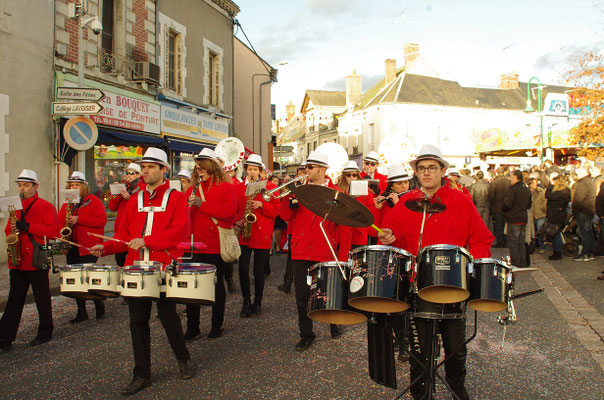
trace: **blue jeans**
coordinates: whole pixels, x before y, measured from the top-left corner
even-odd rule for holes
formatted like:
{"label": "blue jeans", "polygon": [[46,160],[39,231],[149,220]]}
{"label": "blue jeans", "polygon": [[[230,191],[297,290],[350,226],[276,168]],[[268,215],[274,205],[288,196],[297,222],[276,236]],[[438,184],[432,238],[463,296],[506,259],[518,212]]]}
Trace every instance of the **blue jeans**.
{"label": "blue jeans", "polygon": [[592,226],[592,217],[586,215],[580,212],[576,216],[577,225],[579,229],[579,233],[581,237],[583,246],[582,255],[590,255],[594,252],[595,242]]}
{"label": "blue jeans", "polygon": [[553,241],[553,251],[556,252],[561,253],[562,251],[562,236],[561,232],[559,232],[554,236]]}
{"label": "blue jeans", "polygon": [[[545,223],[545,218],[542,218],[534,220],[535,230],[535,235]],[[545,250],[546,246],[544,242],[538,238],[536,236],[536,244],[539,248],[540,249]]]}

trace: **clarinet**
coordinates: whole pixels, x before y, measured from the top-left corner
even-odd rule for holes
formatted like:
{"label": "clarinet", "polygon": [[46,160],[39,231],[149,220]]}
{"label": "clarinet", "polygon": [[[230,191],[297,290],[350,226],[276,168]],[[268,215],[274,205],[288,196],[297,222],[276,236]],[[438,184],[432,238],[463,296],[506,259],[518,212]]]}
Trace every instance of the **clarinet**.
{"label": "clarinet", "polygon": [[200,178],[194,187],[190,196],[188,200],[189,205],[190,207],[195,199],[195,195],[196,189],[197,191],[199,187],[201,182],[201,180]]}

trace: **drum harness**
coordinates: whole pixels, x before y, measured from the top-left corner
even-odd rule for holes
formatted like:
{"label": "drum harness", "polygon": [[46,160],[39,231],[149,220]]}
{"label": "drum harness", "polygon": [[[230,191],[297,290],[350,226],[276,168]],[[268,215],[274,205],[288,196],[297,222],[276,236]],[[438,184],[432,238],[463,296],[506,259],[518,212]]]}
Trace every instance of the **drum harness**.
{"label": "drum harness", "polygon": [[[144,191],[139,191],[137,196],[138,212],[143,212],[147,213],[147,217],[142,237],[151,235],[153,226],[154,216],[155,212],[165,212],[169,198],[170,194],[175,189],[169,188],[164,192],[161,205],[159,207],[155,206],[144,206],[143,197]],[[145,263],[149,263],[149,250],[147,247],[143,247],[143,248],[139,250],[139,257],[141,257]],[[155,191],[150,194],[150,200],[155,196]]]}

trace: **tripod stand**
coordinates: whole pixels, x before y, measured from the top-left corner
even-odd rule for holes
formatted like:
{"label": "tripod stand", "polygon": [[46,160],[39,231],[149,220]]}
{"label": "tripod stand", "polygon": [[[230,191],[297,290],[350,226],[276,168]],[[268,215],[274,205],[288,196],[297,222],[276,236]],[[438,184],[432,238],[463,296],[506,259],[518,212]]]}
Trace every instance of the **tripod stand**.
{"label": "tripod stand", "polygon": [[474,331],[472,335],[464,341],[463,345],[457,348],[452,352],[442,361],[438,364],[437,356],[439,353],[439,340],[437,334],[439,330],[439,325],[443,318],[429,318],[428,329],[431,333],[431,337],[428,346],[422,346],[428,349],[428,354],[425,354],[425,362],[420,361],[412,351],[404,350],[423,370],[422,374],[410,383],[400,394],[396,399],[401,399],[406,392],[410,391],[413,386],[419,383],[423,380],[424,384],[424,392],[421,399],[432,400],[434,392],[437,377],[453,395],[456,400],[460,400],[447,382],[437,371],[444,363],[461,351],[463,347],[475,338],[477,333],[477,312],[474,310]]}

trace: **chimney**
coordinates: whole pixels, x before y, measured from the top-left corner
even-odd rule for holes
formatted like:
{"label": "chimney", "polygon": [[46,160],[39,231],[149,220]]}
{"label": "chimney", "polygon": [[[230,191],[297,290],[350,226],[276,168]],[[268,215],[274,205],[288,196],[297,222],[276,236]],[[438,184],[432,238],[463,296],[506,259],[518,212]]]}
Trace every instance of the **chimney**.
{"label": "chimney", "polygon": [[407,66],[419,56],[419,45],[417,44],[412,43],[408,43],[404,45],[405,66]]}
{"label": "chimney", "polygon": [[291,100],[290,100],[288,104],[286,106],[286,122],[290,122],[293,118],[295,114],[295,106]]}
{"label": "chimney", "polygon": [[500,76],[500,83],[501,81],[499,88],[504,89],[515,89],[519,88],[519,75],[517,74],[504,74]]}
{"label": "chimney", "polygon": [[356,70],[353,70],[352,74],[346,77],[346,105],[352,104],[355,105],[359,104],[361,95],[362,87],[362,81],[361,77],[356,74]]}
{"label": "chimney", "polygon": [[396,77],[396,60],[394,59],[386,59],[385,62],[385,85],[387,85],[394,81]]}

